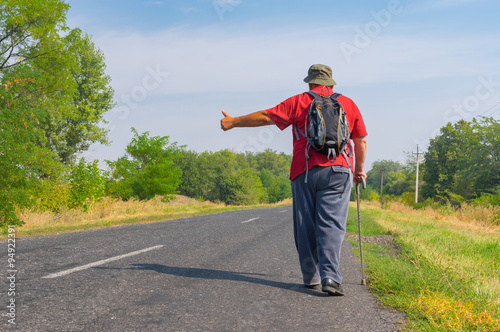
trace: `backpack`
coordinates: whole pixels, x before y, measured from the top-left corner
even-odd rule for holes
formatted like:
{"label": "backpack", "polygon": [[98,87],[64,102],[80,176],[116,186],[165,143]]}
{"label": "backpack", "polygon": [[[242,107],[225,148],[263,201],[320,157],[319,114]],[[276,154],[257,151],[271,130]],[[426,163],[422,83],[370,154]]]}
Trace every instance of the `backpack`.
{"label": "backpack", "polygon": [[[296,126],[294,128],[297,140],[301,138],[299,133],[307,140],[306,149],[306,174],[305,183],[307,183],[308,165],[309,153],[311,148],[315,151],[327,155],[332,163],[336,161],[337,156],[342,154],[345,158],[350,168],[352,168],[348,157],[352,157],[352,148],[350,142],[350,132],[346,114],[341,104],[337,99],[341,95],[337,93],[326,96],[321,95],[313,91],[307,91],[313,98],[311,105],[305,120],[304,131]],[[349,155],[346,154],[347,147],[349,147]]]}

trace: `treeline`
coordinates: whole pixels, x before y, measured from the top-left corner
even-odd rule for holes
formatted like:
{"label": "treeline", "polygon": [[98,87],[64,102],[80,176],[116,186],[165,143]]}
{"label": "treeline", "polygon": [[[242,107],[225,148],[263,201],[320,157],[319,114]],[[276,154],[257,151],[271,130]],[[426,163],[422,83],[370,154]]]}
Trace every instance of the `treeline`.
{"label": "treeline", "polygon": [[[440,134],[431,140],[428,149],[425,153],[419,166],[419,192],[418,201],[423,205],[437,203],[458,206],[463,203],[500,205],[500,122],[492,118],[483,117],[469,121],[461,120],[453,124],[449,123],[440,129]],[[389,199],[398,197],[405,202],[411,204],[415,203],[416,177],[416,157],[409,153],[405,163],[388,160],[379,160],[373,163],[367,181],[368,190],[363,193],[365,198],[380,199],[381,195]]]}
{"label": "treeline", "polygon": [[190,197],[213,201],[219,201],[233,205],[242,205],[264,203],[275,203],[291,197],[291,187],[289,179],[289,168],[292,156],[270,150],[259,153],[235,153],[228,150],[223,150],[216,152],[207,152],[199,153],[192,151],[182,151],[180,157],[174,162],[182,171],[181,179],[177,190],[182,194]]}
{"label": "treeline", "polygon": [[126,149],[126,155],[115,161],[107,161],[110,168],[108,176],[109,180],[105,186],[105,195],[126,200],[130,198],[149,199],[159,195],[167,195],[177,193],[193,198],[221,202],[232,205],[246,205],[264,203],[274,203],[282,200],[291,197],[291,186],[288,178],[291,156],[269,150],[259,153],[237,153],[227,150],[197,153],[170,141],[168,136],[150,136],[149,132],[140,134],[132,128],[134,137]]}

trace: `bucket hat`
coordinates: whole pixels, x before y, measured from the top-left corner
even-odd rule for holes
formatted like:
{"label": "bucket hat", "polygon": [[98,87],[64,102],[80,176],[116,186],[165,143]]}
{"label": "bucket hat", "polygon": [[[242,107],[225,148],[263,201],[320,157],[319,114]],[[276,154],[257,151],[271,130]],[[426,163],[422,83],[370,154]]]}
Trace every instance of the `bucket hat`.
{"label": "bucket hat", "polygon": [[329,66],[320,64],[314,64],[309,68],[308,73],[308,77],[304,78],[304,82],[308,83],[312,83],[314,84],[331,86],[336,84],[332,77],[332,70]]}

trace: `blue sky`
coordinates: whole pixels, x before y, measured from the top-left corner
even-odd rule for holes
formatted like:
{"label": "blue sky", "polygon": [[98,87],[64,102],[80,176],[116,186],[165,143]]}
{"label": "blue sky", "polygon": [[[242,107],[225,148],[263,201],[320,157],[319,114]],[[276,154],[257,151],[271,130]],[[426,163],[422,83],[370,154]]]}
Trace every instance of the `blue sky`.
{"label": "blue sky", "polygon": [[171,140],[197,151],[229,149],[236,151],[261,151],[267,148],[291,154],[292,134],[290,128],[282,132],[273,127],[237,129],[222,133],[219,125],[222,109],[236,116],[272,107],[288,97],[305,91],[307,87],[303,80],[309,66],[315,63],[323,63],[332,67],[337,91],[353,99],[361,110],[367,127],[369,147],[366,168],[378,159],[406,160],[405,152],[415,152],[418,144],[422,152],[444,124],[462,119],[469,120],[480,115],[490,115],[500,119],[500,25],[496,14],[500,11],[500,2],[484,0],[391,1],[323,1],[199,0],[187,1],[167,0],[127,1],[93,0],[71,0],[68,21],[69,27],[78,27],[91,34],[94,41],[106,56],[107,72],[111,77],[117,106],[106,115],[112,146],[94,145],[84,156],[91,159],[112,160],[122,156],[132,136],[130,128],[134,127],[140,132],[148,131],[153,135],[170,136]]}

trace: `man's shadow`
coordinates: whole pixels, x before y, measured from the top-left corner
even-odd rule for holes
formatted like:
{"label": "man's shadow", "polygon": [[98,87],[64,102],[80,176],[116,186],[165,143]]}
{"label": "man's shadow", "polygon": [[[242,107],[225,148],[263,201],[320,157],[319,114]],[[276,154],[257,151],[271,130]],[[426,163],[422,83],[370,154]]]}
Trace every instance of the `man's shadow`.
{"label": "man's shadow", "polygon": [[315,290],[306,288],[304,285],[300,284],[283,282],[259,278],[257,276],[265,277],[265,274],[257,273],[236,272],[201,268],[177,267],[169,266],[158,264],[132,264],[132,267],[125,268],[93,267],[95,269],[124,270],[148,270],[170,275],[175,276],[190,278],[222,280],[236,281],[252,283],[306,294],[316,296],[328,296],[328,294]]}

